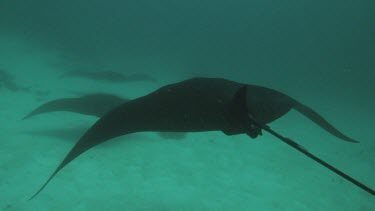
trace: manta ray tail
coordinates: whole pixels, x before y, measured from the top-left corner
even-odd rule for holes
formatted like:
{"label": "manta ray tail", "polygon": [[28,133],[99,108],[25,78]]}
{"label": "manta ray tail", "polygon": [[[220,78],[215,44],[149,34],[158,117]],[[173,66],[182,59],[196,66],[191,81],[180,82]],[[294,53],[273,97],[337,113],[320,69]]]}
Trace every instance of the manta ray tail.
{"label": "manta ray tail", "polygon": [[341,132],[338,130],[320,115],[316,112],[307,106],[304,105],[300,103],[297,103],[293,108],[297,111],[302,114],[321,127],[331,134],[341,139],[346,141],[355,143],[359,143],[359,141],[353,139],[345,135]]}

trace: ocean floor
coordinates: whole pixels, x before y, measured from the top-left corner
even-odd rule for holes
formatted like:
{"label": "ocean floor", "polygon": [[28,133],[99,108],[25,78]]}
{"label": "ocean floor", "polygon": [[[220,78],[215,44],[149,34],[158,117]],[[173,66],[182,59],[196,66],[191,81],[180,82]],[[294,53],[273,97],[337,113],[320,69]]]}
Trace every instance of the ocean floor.
{"label": "ocean floor", "polygon": [[[0,85],[0,210],[158,210],[320,210],[365,211],[375,210],[374,197],[333,173],[266,133],[261,137],[254,140],[244,135],[227,136],[220,132],[190,133],[184,138],[176,140],[162,138],[155,133],[139,133],[114,139],[89,150],[61,171],[37,197],[30,201],[28,200],[40,187],[51,174],[83,132],[95,122],[97,118],[66,112],[59,112],[41,115],[27,120],[21,120],[25,115],[39,105],[52,99],[75,96],[92,92],[105,92],[117,94],[124,97],[133,98],[146,94],[165,84],[185,79],[185,75],[166,75],[154,73],[160,81],[156,84],[149,84],[145,82],[126,84],[95,83],[89,80],[77,79],[62,80],[58,78],[62,70],[70,65],[58,65],[66,62],[58,52],[37,47],[24,41],[2,37],[0,55],[0,69],[4,70],[14,77],[13,81],[23,88],[12,90]],[[345,133],[361,141],[359,145],[342,141],[330,135],[299,114],[293,111],[270,125],[275,130],[299,143],[321,158],[369,186],[375,189],[375,137],[374,132],[375,118],[372,99],[361,98],[356,101],[348,101],[329,99],[316,95],[305,96],[302,90],[292,94],[319,112]]]}

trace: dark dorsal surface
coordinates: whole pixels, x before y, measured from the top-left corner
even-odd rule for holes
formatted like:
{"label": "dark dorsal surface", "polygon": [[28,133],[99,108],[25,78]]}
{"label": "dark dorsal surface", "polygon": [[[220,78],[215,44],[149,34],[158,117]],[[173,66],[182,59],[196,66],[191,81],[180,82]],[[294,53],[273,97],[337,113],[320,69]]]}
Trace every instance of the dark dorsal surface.
{"label": "dark dorsal surface", "polygon": [[[94,124],[80,139],[51,176],[35,195],[32,198],[36,196],[61,169],[88,149],[112,138],[131,133],[143,131],[187,132],[210,131],[222,131],[227,134],[239,134],[248,132],[248,128],[238,115],[242,115],[244,111],[236,111],[242,107],[238,103],[246,104],[248,110],[255,119],[263,124],[270,123],[285,114],[293,107],[300,104],[291,98],[277,91],[259,86],[247,85],[219,78],[194,78],[177,83],[165,86],[145,96],[127,102],[119,106],[107,113]],[[324,119],[315,112],[304,113],[309,118]],[[246,89],[245,95],[246,99],[237,99],[239,95],[238,91]],[[334,132],[321,125],[325,129],[337,136]],[[319,124],[319,120],[315,122]]]}
{"label": "dark dorsal surface", "polygon": [[26,119],[31,117],[37,115],[50,112],[65,111],[74,112],[94,116],[101,117],[107,112],[123,103],[129,101],[114,95],[99,93],[96,94],[91,94],[80,97],[72,98],[63,98],[50,101],[40,106],[35,109],[30,113],[23,118]]}
{"label": "dark dorsal surface", "polygon": [[130,74],[126,75],[122,73],[113,71],[89,71],[78,70],[74,71],[71,71],[67,72],[59,78],[74,77],[84,78],[88,79],[101,81],[116,82],[134,82],[141,81],[152,82],[156,82],[156,79],[150,76],[150,75],[138,73],[134,74]]}
{"label": "dark dorsal surface", "polygon": [[[104,114],[125,102],[130,101],[127,99],[121,98],[117,96],[109,94],[99,93],[91,94],[85,95],[81,97],[71,98],[62,98],[50,101],[43,104],[38,107],[28,114],[22,119],[27,119],[34,116],[47,113],[54,112],[65,111],[98,117],[102,117]],[[48,130],[36,132],[27,132],[30,134],[37,134],[45,136],[54,135],[57,137],[70,137],[63,134],[66,133],[70,134],[72,129],[67,130],[61,129],[59,130],[54,130],[50,131]],[[164,139],[182,139],[186,137],[186,133],[161,132],[157,134]],[[75,131],[83,131],[81,130],[73,130],[74,134],[78,133]]]}

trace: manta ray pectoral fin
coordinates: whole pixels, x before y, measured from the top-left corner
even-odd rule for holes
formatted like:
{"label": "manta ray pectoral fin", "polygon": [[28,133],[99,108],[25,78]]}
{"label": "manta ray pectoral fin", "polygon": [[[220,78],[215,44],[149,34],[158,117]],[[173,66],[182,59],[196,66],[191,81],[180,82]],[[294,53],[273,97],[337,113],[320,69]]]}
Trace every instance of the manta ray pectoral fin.
{"label": "manta ray pectoral fin", "polygon": [[35,109],[30,113],[22,119],[27,119],[33,116],[41,114],[46,113],[61,111],[65,111],[83,114],[92,116],[101,117],[106,113],[112,109],[130,100],[124,99],[119,97],[115,95],[100,93],[93,93],[95,94],[90,94],[79,97],[71,98],[62,98],[50,101],[45,103],[41,105]]}
{"label": "manta ray pectoral fin", "polygon": [[[46,186],[54,177],[58,172],[62,170],[65,166],[82,154],[91,148],[110,139],[124,134],[119,134],[115,131],[120,131],[122,125],[118,124],[114,124],[117,122],[113,119],[118,119],[119,114],[115,112],[101,118],[92,126],[90,127],[78,141],[66,156],[54,172],[43,185],[30,199],[30,200],[37,196]],[[116,109],[113,110],[116,111]]]}
{"label": "manta ray pectoral fin", "polygon": [[45,113],[60,111],[69,110],[69,109],[74,101],[74,98],[64,98],[62,99],[58,99],[50,101],[41,105],[28,114],[24,117],[23,116],[23,120],[30,118],[34,116],[39,115]]}
{"label": "manta ray pectoral fin", "polygon": [[307,106],[300,103],[298,103],[295,107],[294,105],[294,109],[308,118],[312,121],[331,134],[345,141],[351,142],[354,143],[359,143],[359,141],[353,139],[345,135],[337,129],[326,120],[320,115],[312,109]]}
{"label": "manta ray pectoral fin", "polygon": [[70,151],[56,169],[53,173],[42,186],[29,200],[31,200],[37,196],[47,185],[54,177],[59,171],[60,171],[68,164],[80,155],[92,147],[98,144],[101,140],[89,140],[89,138],[93,138],[90,135],[90,128],[80,139]]}

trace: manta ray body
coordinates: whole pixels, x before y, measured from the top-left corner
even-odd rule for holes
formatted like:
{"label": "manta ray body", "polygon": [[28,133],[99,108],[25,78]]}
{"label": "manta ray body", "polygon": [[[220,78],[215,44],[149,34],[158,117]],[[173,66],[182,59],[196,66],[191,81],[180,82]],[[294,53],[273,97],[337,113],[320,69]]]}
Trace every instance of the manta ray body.
{"label": "manta ray body", "polygon": [[[345,141],[352,142],[358,142],[340,132],[315,111],[292,98],[278,91],[264,87],[245,84],[219,78],[193,78],[177,83],[167,85],[145,96],[121,104],[104,115],[90,128],[86,132],[66,156],[50,177],[32,198],[38,194],[60,170],[80,155],[89,149],[112,138],[132,133],[144,131],[183,132],[221,131],[227,135],[246,134],[253,138],[261,135],[262,129],[272,133],[267,125],[286,114],[289,110],[294,109],[308,118],[333,135]],[[287,143],[301,151],[306,151],[293,142]],[[322,161],[312,158],[328,168]],[[280,139],[287,139],[281,136],[276,136]]]}

